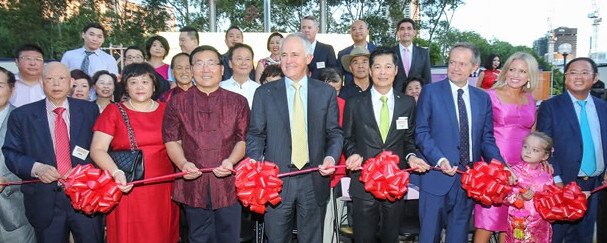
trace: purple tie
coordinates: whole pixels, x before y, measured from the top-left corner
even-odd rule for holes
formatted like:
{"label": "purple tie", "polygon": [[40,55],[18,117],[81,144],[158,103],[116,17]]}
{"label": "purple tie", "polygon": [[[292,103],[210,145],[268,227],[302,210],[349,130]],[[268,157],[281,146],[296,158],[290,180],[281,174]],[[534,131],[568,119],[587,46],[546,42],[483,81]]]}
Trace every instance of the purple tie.
{"label": "purple tie", "polygon": [[403,53],[403,67],[405,71],[406,76],[408,77],[409,75],[410,63],[409,52],[408,48],[404,48]]}

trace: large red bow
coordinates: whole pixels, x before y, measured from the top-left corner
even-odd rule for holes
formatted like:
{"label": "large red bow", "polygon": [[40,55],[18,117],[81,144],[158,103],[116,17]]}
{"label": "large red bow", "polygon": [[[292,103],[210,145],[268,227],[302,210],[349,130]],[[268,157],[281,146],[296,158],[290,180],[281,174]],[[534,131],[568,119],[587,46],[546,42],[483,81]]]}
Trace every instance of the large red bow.
{"label": "large red bow", "polygon": [[281,202],[280,192],[282,189],[282,181],[278,177],[279,168],[271,162],[256,162],[246,157],[236,168],[236,177],[235,184],[237,191],[237,196],[244,206],[249,207],[251,211],[262,214],[265,212],[266,208],[265,204],[269,202],[272,205],[276,205]]}
{"label": "large red bow", "polygon": [[106,213],[118,204],[122,196],[122,191],[118,190],[118,186],[108,171],[95,168],[90,164],[84,165],[86,166],[78,165],[73,169],[63,183],[64,189],[67,196],[71,199],[71,203],[74,209],[79,210],[89,215],[97,212]]}
{"label": "large red bow", "polygon": [[371,193],[375,198],[392,202],[402,198],[408,189],[409,177],[409,173],[398,168],[399,157],[393,154],[389,151],[384,151],[376,156],[375,158],[369,158],[364,165],[359,180],[364,183],[365,190]]}
{"label": "large red bow", "polygon": [[512,188],[509,184],[510,171],[506,170],[501,162],[493,160],[492,162],[488,164],[484,162],[476,162],[472,168],[462,173],[461,180],[462,188],[467,191],[467,196],[485,205],[501,204],[506,196],[512,192]]}
{"label": "large red bow", "polygon": [[536,209],[544,219],[551,222],[558,221],[575,221],[583,217],[587,209],[587,200],[586,196],[576,182],[571,182],[563,188],[560,188],[554,185],[546,186],[543,191],[537,192],[534,195],[534,204]]}

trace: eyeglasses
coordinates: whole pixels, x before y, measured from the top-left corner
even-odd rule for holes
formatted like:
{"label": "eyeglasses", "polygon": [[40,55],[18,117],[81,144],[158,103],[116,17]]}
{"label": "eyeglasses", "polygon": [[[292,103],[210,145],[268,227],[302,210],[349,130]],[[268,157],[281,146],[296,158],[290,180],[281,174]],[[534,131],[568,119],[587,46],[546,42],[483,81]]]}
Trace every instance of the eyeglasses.
{"label": "eyeglasses", "polygon": [[126,56],[126,60],[131,61],[138,61],[143,60],[143,56],[139,55],[133,56],[128,55],[130,56]]}
{"label": "eyeglasses", "polygon": [[592,72],[584,71],[580,72],[576,71],[569,71],[571,72],[567,72],[565,75],[572,77],[576,77],[577,76],[586,78],[589,77],[593,76],[595,74]]}
{"label": "eyeglasses", "polygon": [[219,66],[220,64],[220,62],[218,61],[208,60],[206,61],[198,61],[193,64],[193,68],[196,69],[203,69],[205,66],[209,68],[215,68]]}
{"label": "eyeglasses", "polygon": [[38,57],[22,56],[18,58],[20,59],[20,60],[24,62],[27,62],[42,63],[44,60],[45,59]]}

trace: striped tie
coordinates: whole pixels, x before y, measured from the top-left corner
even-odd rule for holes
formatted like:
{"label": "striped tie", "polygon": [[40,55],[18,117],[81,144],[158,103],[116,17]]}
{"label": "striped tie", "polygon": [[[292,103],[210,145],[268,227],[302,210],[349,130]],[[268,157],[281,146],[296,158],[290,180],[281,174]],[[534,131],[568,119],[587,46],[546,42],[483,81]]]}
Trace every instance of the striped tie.
{"label": "striped tie", "polygon": [[67,173],[72,167],[70,152],[70,145],[67,127],[66,123],[62,116],[63,113],[66,109],[62,107],[59,107],[52,111],[56,113],[55,128],[55,150],[57,169],[60,175],[63,176],[67,174]]}

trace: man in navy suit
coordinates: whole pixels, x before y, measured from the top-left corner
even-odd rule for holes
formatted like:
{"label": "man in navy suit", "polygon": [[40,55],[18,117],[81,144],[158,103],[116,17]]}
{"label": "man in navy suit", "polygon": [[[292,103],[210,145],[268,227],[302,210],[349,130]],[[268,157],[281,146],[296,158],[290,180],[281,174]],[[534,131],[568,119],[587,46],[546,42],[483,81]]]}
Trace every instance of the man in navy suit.
{"label": "man in navy suit", "polygon": [[103,230],[100,216],[88,216],[74,210],[71,205],[69,199],[57,182],[66,175],[74,167],[80,164],[88,164],[92,162],[88,155],[92,136],[92,128],[99,113],[98,107],[90,102],[67,98],[71,85],[70,73],[66,66],[57,62],[52,62],[45,67],[42,77],[43,90],[48,98],[16,108],[9,116],[8,127],[4,144],[2,148],[8,169],[24,180],[40,179],[43,183],[37,183],[22,185],[21,189],[24,195],[25,215],[34,228],[38,242],[67,242],[69,231],[73,233],[76,242],[103,242]]}
{"label": "man in navy suit", "polygon": [[300,30],[307,38],[311,44],[309,48],[310,48],[313,58],[310,63],[307,64],[310,77],[314,79],[318,79],[321,69],[328,68],[337,68],[337,61],[335,56],[335,52],[332,46],[327,44],[322,43],[316,40],[316,36],[319,30],[319,24],[316,18],[312,16],[307,16],[302,19],[300,25]]}
{"label": "man in navy suit", "polygon": [[367,37],[369,32],[368,25],[364,20],[358,19],[353,22],[350,28],[350,33],[354,44],[338,52],[337,59],[337,67],[341,73],[344,77],[344,86],[349,86],[354,85],[353,77],[352,73],[344,69],[342,62],[342,57],[350,54],[352,50],[356,47],[361,47],[367,49],[369,53],[373,52],[377,47],[372,43],[367,41]]}
{"label": "man in navy suit", "polygon": [[352,171],[352,178],[349,191],[353,201],[354,242],[376,242],[378,237],[381,242],[398,242],[400,214],[402,210],[402,200],[393,202],[375,199],[369,192],[365,191],[363,183],[359,179],[361,166],[370,158],[385,150],[391,151],[399,157],[399,167],[403,170],[407,163],[423,170],[429,167],[422,159],[415,157],[416,150],[414,138],[415,122],[415,100],[401,92],[393,89],[393,83],[397,70],[395,63],[397,59],[391,49],[379,47],[370,56],[371,67],[372,87],[347,101],[344,114],[344,153],[348,158],[346,162],[347,168]]}
{"label": "man in navy suit", "polygon": [[[558,187],[575,181],[584,191],[590,191],[605,181],[605,160],[607,156],[607,143],[601,139],[607,139],[607,103],[599,99],[589,95],[592,85],[598,81],[598,71],[596,63],[590,58],[581,57],[571,60],[565,67],[565,83],[567,91],[542,103],[538,111],[537,130],[545,133],[553,138],[554,144],[554,152],[549,162],[554,166],[554,180]],[[588,200],[588,209],[583,219],[576,222],[557,222],[553,224],[553,242],[593,242],[594,226],[597,215],[598,195],[594,194]]]}
{"label": "man in navy suit", "polygon": [[471,43],[458,43],[450,50],[447,71],[448,79],[439,82],[426,85],[423,90],[418,101],[416,123],[416,143],[429,164],[438,167],[443,171],[430,171],[421,177],[420,186],[420,221],[421,227],[420,242],[439,242],[441,229],[446,226],[446,242],[467,242],[467,234],[473,205],[473,201],[466,196],[466,192],[461,188],[460,175],[455,173],[457,169],[463,170],[473,162],[480,161],[482,157],[486,162],[495,159],[503,161],[493,135],[493,123],[492,108],[490,97],[483,91],[468,84],[468,78],[471,73],[478,68],[480,61],[480,54],[477,48]]}
{"label": "man in navy suit", "polygon": [[394,52],[398,54],[398,74],[394,83],[394,88],[399,91],[404,92],[404,88],[406,85],[406,80],[412,77],[417,77],[422,78],[425,84],[431,83],[431,64],[428,50],[419,46],[413,45],[413,40],[417,34],[416,24],[415,21],[409,18],[405,18],[398,22],[396,30],[400,42],[394,47]]}
{"label": "man in navy suit", "polygon": [[314,167],[319,167],[319,173],[311,173],[283,178],[282,201],[278,206],[268,208],[265,214],[266,234],[270,243],[290,242],[295,218],[297,223],[297,236],[299,242],[322,242],[322,231],[326,205],[329,198],[330,180],[328,176],[336,170],[331,167],[339,158],[342,150],[343,140],[342,132],[338,124],[338,109],[335,89],[325,83],[306,76],[306,66],[311,60],[310,43],[302,33],[288,35],[281,43],[281,69],[286,76],[278,81],[265,84],[257,89],[254,96],[247,138],[247,156],[258,161],[264,160],[274,162],[279,168],[281,173]]}

